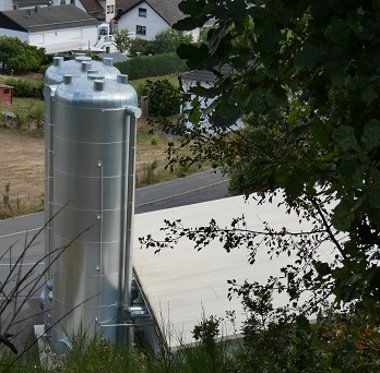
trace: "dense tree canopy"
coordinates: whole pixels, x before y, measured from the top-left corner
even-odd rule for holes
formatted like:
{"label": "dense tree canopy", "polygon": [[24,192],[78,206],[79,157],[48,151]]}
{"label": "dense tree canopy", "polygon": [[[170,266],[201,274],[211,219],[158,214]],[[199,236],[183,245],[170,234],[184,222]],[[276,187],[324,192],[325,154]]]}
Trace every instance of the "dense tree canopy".
{"label": "dense tree canopy", "polygon": [[[273,233],[268,226],[269,244],[271,250],[282,249],[281,243],[287,240],[286,250],[292,250],[303,255],[299,267],[283,269],[288,283],[287,290],[292,298],[298,299],[301,288],[320,289],[320,299],[326,296],[325,290],[334,293],[337,307],[343,303],[352,302],[375,320],[379,320],[380,312],[380,124],[379,120],[380,68],[380,1],[332,0],[324,2],[313,0],[275,0],[271,1],[217,0],[184,0],[179,7],[188,16],[175,26],[182,31],[202,26],[207,21],[215,22],[200,45],[181,46],[177,51],[191,68],[212,70],[217,75],[213,86],[205,87],[199,84],[192,88],[192,106],[184,120],[192,122],[192,130],[187,133],[182,145],[190,145],[194,155],[183,157],[173,145],[170,151],[171,161],[192,162],[206,158],[211,159],[232,177],[231,188],[236,193],[258,193],[264,198],[269,198],[281,190],[288,208],[298,213],[300,218],[312,220],[316,228],[312,236],[299,237],[296,241],[284,232]],[[190,236],[200,248],[204,236],[221,235],[215,226],[201,228],[201,236],[194,236],[194,228],[185,232],[169,221],[166,230],[178,239],[184,235]],[[334,263],[326,263],[313,259],[313,254],[326,239],[333,244],[337,253]],[[227,233],[222,238],[229,248],[251,240]],[[246,123],[243,129],[237,130],[231,127],[239,117]],[[206,110],[202,108],[201,101],[209,98],[215,99]],[[206,132],[203,119],[207,110],[210,128]],[[222,66],[230,66],[231,74],[221,74]],[[231,283],[243,295],[244,287]],[[245,290],[253,290],[247,284]]]}
{"label": "dense tree canopy", "polygon": [[14,37],[1,36],[0,39],[0,61],[7,72],[38,71],[42,66],[48,62],[45,54],[44,49],[31,46]]}

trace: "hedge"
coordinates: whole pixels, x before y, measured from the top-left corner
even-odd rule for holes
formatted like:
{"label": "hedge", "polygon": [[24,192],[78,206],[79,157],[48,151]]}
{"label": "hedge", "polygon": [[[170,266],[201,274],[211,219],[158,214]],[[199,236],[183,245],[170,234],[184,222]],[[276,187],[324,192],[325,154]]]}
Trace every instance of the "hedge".
{"label": "hedge", "polygon": [[22,79],[9,78],[5,80],[5,84],[9,85],[14,87],[14,95],[17,97],[28,97],[32,98],[43,99],[43,81],[37,82],[33,82],[28,80]]}
{"label": "hedge", "polygon": [[186,71],[187,67],[184,61],[183,61],[174,53],[166,53],[153,56],[140,56],[131,58],[124,62],[121,62],[113,64],[124,74],[128,74],[130,80],[157,76]]}

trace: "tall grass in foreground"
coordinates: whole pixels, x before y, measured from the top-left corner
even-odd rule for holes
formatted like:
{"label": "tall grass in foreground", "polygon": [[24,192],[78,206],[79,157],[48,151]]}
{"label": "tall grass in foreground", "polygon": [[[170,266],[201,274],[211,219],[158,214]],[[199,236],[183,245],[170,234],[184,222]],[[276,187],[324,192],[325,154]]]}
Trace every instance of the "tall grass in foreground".
{"label": "tall grass in foreground", "polygon": [[[68,355],[63,357],[54,359],[55,365],[52,371],[67,373],[83,372],[88,373],[180,373],[203,373],[234,372],[232,365],[228,367],[228,361],[221,345],[216,349],[211,352],[207,347],[201,344],[194,347],[182,347],[174,353],[163,352],[156,356],[149,352],[144,352],[135,347],[134,345],[116,346],[100,338],[89,340],[82,337],[78,337],[73,339],[73,349]],[[18,362],[12,365],[8,373],[31,372],[48,372],[47,367],[43,367],[38,364],[31,365],[31,360],[23,362]],[[0,372],[2,372],[1,367],[9,366],[14,358],[9,355],[0,357]]]}

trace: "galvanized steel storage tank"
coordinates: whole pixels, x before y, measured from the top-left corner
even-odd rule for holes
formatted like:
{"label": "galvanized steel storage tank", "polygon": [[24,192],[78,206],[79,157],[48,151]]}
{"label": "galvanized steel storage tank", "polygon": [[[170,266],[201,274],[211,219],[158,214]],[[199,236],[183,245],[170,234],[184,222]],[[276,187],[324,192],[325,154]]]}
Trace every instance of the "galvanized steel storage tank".
{"label": "galvanized steel storage tank", "polygon": [[[88,74],[97,73],[102,74],[104,78],[115,80],[120,73],[118,69],[113,66],[112,58],[104,58],[102,62],[93,60],[92,58],[81,54],[70,60],[65,61],[63,57],[57,56],[53,58],[53,64],[46,70],[44,80],[45,85],[44,89],[45,107],[44,111],[45,115],[45,210],[45,219],[46,229],[45,240],[47,263],[47,269],[48,277],[51,276],[50,270],[51,256],[50,254],[53,249],[53,229],[54,224],[53,213],[53,208],[54,190],[53,183],[54,161],[54,145],[53,141],[54,135],[54,124],[52,120],[53,103],[56,86],[64,81],[64,74],[69,74],[76,79],[83,77],[87,77]],[[50,289],[45,289],[46,294]]]}
{"label": "galvanized steel storage tank", "polygon": [[67,342],[67,338],[84,330],[91,334],[96,330],[113,341],[118,339],[118,325],[123,322],[120,310],[130,302],[132,231],[134,208],[134,191],[136,120],[142,112],[137,107],[137,96],[135,90],[128,83],[127,75],[119,75],[115,81],[99,78],[98,74],[89,74],[87,78],[74,79],[72,75],[65,75],[63,83],[57,86],[54,93],[52,120],[54,124],[54,212],[61,210],[54,219],[54,241],[58,260],[53,272],[54,283],[52,317],[53,330],[52,337],[52,348],[58,351]]}
{"label": "galvanized steel storage tank", "polygon": [[[76,79],[83,77],[87,77],[89,73],[100,72],[108,79],[116,80],[120,71],[112,65],[112,58],[104,58],[102,62],[92,60],[92,58],[79,53],[74,59],[64,61],[64,57],[54,57],[52,65],[46,70],[44,81],[45,85],[44,89],[45,107],[44,111],[45,117],[45,223],[46,273],[47,279],[46,284],[51,284],[50,280],[52,276],[51,269],[51,265],[53,257],[51,254],[54,248],[53,232],[54,228],[54,144],[53,140],[54,136],[54,124],[52,118],[52,114],[54,107],[54,95],[58,84],[62,83],[65,74],[70,74]],[[48,316],[49,304],[47,296],[44,296],[45,300],[45,322],[48,326],[50,323]],[[51,290],[51,285],[44,288],[44,294],[48,294]]]}

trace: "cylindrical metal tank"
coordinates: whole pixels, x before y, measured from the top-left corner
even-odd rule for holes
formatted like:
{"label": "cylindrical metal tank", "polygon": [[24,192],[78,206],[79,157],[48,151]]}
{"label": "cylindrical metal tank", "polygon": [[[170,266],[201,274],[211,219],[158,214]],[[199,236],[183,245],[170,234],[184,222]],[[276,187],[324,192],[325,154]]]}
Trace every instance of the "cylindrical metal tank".
{"label": "cylindrical metal tank", "polygon": [[[54,221],[54,175],[54,145],[53,141],[54,135],[54,124],[52,119],[54,107],[53,103],[55,92],[57,85],[63,82],[64,74],[71,74],[75,79],[85,77],[90,74],[99,73],[105,78],[115,80],[120,73],[118,69],[113,66],[111,58],[105,58],[102,62],[91,60],[93,59],[83,54],[75,56],[75,59],[65,61],[63,57],[54,57],[52,65],[46,70],[44,82],[45,84],[44,90],[45,106],[44,115],[45,113],[45,227],[45,238],[47,277],[49,280],[52,276],[51,272],[52,252],[54,245],[53,239]],[[45,324],[51,323],[47,317],[49,305],[46,297],[45,308]],[[49,291],[45,289],[46,295]]]}
{"label": "cylindrical metal tank", "polygon": [[54,212],[61,210],[54,219],[54,237],[56,261],[53,273],[54,279],[52,319],[53,326],[52,348],[59,351],[61,342],[83,330],[91,334],[96,331],[116,342],[118,330],[114,326],[120,323],[119,316],[124,302],[128,305],[131,280],[131,230],[133,211],[136,118],[141,114],[137,106],[137,96],[135,90],[128,83],[127,76],[120,74],[116,80],[98,79],[99,75],[89,74],[88,78],[75,79],[70,75],[65,75],[64,82],[57,87],[54,94],[52,117],[54,125]]}
{"label": "cylindrical metal tank", "polygon": [[110,79],[115,80],[117,76],[120,72],[117,68],[113,66],[112,58],[104,58],[102,62],[93,60],[92,58],[87,56],[76,56],[75,59],[65,61],[63,57],[53,57],[53,64],[45,71],[45,84],[52,85],[61,83],[65,74],[71,74],[75,78],[85,75],[89,70],[93,72],[96,71],[104,75],[106,79]]}

